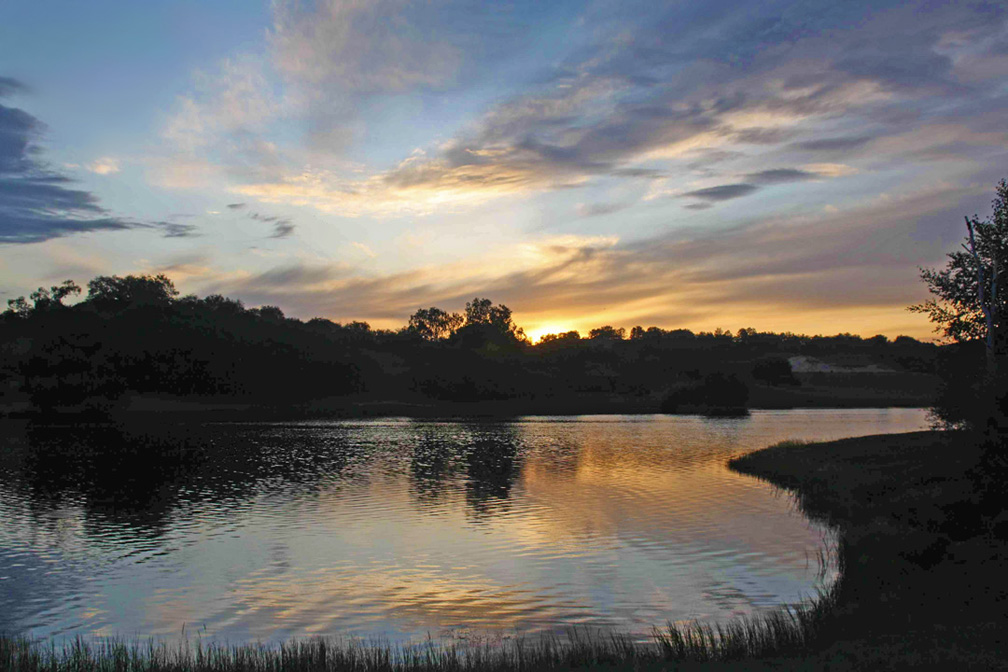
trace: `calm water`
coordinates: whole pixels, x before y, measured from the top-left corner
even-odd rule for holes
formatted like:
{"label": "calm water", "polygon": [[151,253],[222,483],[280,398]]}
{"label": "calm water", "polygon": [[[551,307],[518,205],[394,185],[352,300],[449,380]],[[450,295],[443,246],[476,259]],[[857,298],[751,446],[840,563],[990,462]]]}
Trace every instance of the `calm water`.
{"label": "calm water", "polygon": [[391,639],[464,636],[468,632],[562,631],[580,623],[647,635],[652,625],[687,618],[722,619],[799,600],[814,590],[827,531],[804,520],[786,497],[757,481],[726,470],[727,457],[784,439],[817,439],[922,429],[927,421],[922,410],[800,410],[756,413],[745,419],[649,416],[536,417],[500,423],[414,421],[407,419],[313,423],[186,425],[156,428],[33,428],[5,425],[0,445],[0,631],[39,635],[96,634],[178,636],[183,630],[233,642],[318,634],[344,634]]}

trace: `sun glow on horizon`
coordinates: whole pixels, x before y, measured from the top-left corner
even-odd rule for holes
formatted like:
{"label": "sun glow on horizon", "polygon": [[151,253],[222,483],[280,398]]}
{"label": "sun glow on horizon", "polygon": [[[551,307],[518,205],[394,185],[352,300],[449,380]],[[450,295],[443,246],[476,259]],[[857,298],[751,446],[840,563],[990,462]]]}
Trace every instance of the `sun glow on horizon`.
{"label": "sun glow on horizon", "polygon": [[574,327],[566,326],[560,326],[555,323],[548,323],[526,330],[526,334],[533,343],[538,343],[543,336],[550,334],[562,334],[572,330]]}

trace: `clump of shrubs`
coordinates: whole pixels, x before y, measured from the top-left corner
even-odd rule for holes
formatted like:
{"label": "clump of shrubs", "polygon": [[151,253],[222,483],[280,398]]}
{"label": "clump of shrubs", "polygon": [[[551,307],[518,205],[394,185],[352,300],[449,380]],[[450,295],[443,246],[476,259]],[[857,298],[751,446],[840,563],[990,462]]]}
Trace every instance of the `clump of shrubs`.
{"label": "clump of shrubs", "polygon": [[701,414],[710,416],[743,415],[748,413],[747,407],[749,396],[748,386],[734,374],[725,374],[721,372],[714,372],[704,376],[697,381],[672,389],[665,397],[661,405],[661,412],[676,414]]}
{"label": "clump of shrubs", "polygon": [[782,357],[766,357],[755,362],[752,368],[752,379],[774,386],[797,386],[801,384],[793,373],[789,361]]}

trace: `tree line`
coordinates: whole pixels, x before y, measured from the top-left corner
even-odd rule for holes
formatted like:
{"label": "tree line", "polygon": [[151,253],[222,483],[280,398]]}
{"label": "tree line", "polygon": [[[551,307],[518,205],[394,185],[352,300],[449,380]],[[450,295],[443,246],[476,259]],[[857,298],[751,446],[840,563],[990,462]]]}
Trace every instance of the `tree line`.
{"label": "tree line", "polygon": [[418,309],[401,330],[374,329],[364,322],[341,323],[322,318],[303,320],[287,317],[278,306],[247,307],[240,301],[219,295],[182,297],[166,275],[98,276],[87,283],[86,292],[71,280],[10,301],[0,320],[0,389],[6,399],[25,398],[39,413],[85,408],[105,411],[139,395],[224,399],[283,407],[331,397],[380,400],[427,400],[431,403],[521,400],[532,408],[546,401],[612,398],[650,400],[692,387],[709,396],[713,383],[703,383],[712,375],[771,385],[795,385],[786,357],[798,354],[820,357],[859,354],[898,370],[929,371],[935,367],[935,346],[906,337],[813,336],[759,332],[753,329],[705,332],[636,326],[629,331],[606,324],[583,336],[575,331],[547,335],[532,345],[508,307],[477,296],[459,314],[432,307]]}

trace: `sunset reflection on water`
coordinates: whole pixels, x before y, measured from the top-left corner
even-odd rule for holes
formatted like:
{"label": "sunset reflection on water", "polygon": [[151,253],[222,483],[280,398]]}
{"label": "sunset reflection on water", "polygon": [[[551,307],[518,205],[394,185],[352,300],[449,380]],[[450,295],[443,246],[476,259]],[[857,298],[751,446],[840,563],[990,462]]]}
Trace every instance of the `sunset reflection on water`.
{"label": "sunset reflection on water", "polygon": [[654,625],[687,618],[723,619],[799,600],[811,594],[820,580],[818,559],[830,532],[800,516],[788,496],[724,468],[727,457],[785,439],[816,439],[921,429],[927,424],[923,410],[889,410],[756,412],[747,418],[597,416],[570,418],[525,418],[507,422],[440,422],[393,419],[366,421],[214,425],[164,428],[22,429],[7,437],[0,469],[0,631],[38,634],[99,634],[178,636],[183,629],[232,642],[315,634],[340,634],[397,640],[468,633],[561,632],[575,625],[617,629],[646,637]]}

